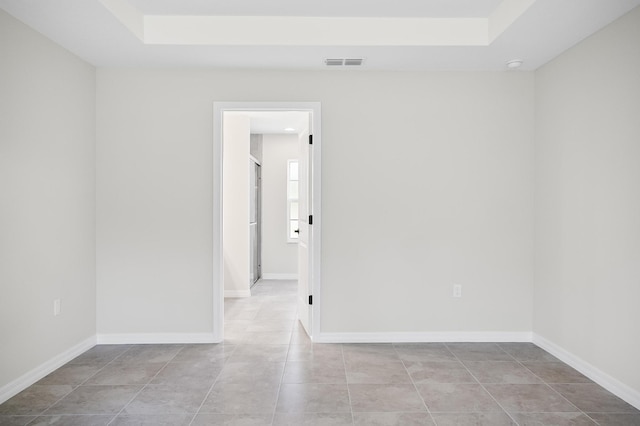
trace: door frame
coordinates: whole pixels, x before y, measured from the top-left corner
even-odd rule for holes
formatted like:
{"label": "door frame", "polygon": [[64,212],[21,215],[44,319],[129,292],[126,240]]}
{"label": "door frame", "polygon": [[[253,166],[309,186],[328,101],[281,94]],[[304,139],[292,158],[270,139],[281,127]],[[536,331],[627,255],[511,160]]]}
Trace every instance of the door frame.
{"label": "door frame", "polygon": [[310,112],[312,117],[313,151],[310,181],[311,189],[309,193],[310,201],[312,207],[313,221],[309,234],[309,287],[314,300],[311,308],[311,340],[320,335],[321,303],[321,225],[322,221],[321,196],[321,102],[213,102],[213,109],[213,257],[213,334],[214,342],[224,342],[224,282],[222,225],[223,211],[222,193],[223,183],[223,116],[225,112],[252,111],[291,111]]}

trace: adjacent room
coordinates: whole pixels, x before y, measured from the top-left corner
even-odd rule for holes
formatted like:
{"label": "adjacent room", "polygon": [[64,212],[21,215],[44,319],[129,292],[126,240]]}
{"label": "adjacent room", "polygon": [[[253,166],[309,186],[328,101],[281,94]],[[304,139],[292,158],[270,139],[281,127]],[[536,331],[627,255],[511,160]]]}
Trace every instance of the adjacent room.
{"label": "adjacent room", "polygon": [[0,425],[243,424],[640,425],[640,76],[640,0],[433,0],[292,2],[171,0],[0,0]]}

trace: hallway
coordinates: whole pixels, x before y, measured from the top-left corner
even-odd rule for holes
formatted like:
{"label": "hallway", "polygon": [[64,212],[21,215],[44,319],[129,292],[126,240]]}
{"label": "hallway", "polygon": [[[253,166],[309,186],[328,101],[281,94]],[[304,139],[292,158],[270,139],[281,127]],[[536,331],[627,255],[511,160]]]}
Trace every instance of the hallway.
{"label": "hallway", "polygon": [[311,342],[297,320],[297,281],[291,280],[260,280],[251,290],[252,296],[248,298],[225,298],[225,343],[236,344],[250,343],[281,344],[307,344]]}

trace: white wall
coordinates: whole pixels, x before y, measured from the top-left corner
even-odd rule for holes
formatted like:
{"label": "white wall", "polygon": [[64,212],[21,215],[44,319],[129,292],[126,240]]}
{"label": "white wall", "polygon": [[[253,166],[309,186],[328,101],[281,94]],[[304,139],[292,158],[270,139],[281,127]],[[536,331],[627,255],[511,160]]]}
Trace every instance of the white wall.
{"label": "white wall", "polygon": [[148,74],[150,80],[135,82],[131,88],[104,77],[113,71],[97,69],[97,222],[96,227],[97,249],[97,328],[101,335],[138,333],[210,333],[212,328],[212,208],[212,103],[207,103],[194,109],[192,101],[185,98],[178,87],[168,93],[161,88],[162,83]]}
{"label": "white wall", "polygon": [[[530,331],[532,327],[533,185],[533,73],[499,73],[293,72],[130,69],[98,69],[98,117],[98,332],[211,332],[212,234],[212,102],[217,101],[321,101],[323,124],[322,330],[328,332],[463,331]],[[463,299],[451,298],[452,283],[463,284]]]}
{"label": "white wall", "polygon": [[262,160],[262,146],[263,136],[260,134],[250,134],[250,155],[254,157],[260,163]]}
{"label": "white wall", "polygon": [[[0,348],[0,403],[3,396],[4,387],[78,345],[83,345],[96,333],[95,283],[95,69],[86,63],[0,10]],[[53,317],[53,299],[61,298],[61,315]]]}
{"label": "white wall", "polygon": [[262,191],[262,218],[263,222],[262,235],[262,272],[264,277],[293,276],[297,275],[297,264],[298,248],[297,244],[287,242],[288,229],[287,216],[287,174],[288,160],[297,159],[299,147],[298,135],[280,134],[265,134],[263,138]]}
{"label": "white wall", "polygon": [[223,125],[223,243],[224,284],[225,296],[232,297],[248,297],[250,285],[250,235],[249,231],[250,213],[250,180],[249,176],[250,128],[250,120],[248,116],[225,113]]}
{"label": "white wall", "polygon": [[631,12],[536,72],[536,226],[534,331],[542,337],[634,389],[640,402],[640,338],[640,221],[640,32],[640,7]]}

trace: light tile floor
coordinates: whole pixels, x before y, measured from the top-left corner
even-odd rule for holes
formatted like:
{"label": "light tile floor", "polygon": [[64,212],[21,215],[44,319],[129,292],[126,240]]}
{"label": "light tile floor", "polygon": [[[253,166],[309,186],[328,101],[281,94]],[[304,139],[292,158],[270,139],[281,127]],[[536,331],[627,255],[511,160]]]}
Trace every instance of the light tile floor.
{"label": "light tile floor", "polygon": [[296,320],[296,283],[292,281],[263,281],[253,289],[251,298],[225,300],[225,344],[96,346],[0,406],[0,425],[348,425],[560,425],[640,425],[640,412],[533,344],[520,343],[332,344],[311,344]]}

